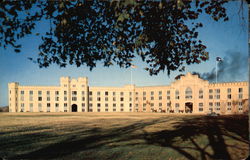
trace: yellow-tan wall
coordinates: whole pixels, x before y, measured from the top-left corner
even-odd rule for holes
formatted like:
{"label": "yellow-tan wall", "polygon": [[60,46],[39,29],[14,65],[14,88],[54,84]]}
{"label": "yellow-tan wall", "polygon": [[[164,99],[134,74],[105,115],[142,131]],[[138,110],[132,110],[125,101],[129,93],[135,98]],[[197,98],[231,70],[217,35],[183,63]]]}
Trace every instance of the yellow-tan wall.
{"label": "yellow-tan wall", "polygon": [[[211,112],[215,112],[223,114],[231,113],[236,111],[243,112],[243,110],[239,108],[239,104],[246,106],[248,106],[248,82],[209,83],[208,81],[199,78],[198,76],[189,73],[167,86],[143,86],[143,87],[132,85],[128,85],[121,87],[92,87],[88,85],[88,78],[84,77],[81,77],[77,79],[70,79],[70,77],[60,77],[60,86],[21,86],[17,83],[8,83],[9,91],[9,102],[10,112],[49,112],[72,112],[72,105],[77,106],[77,112],[168,112],[181,113],[186,111],[188,103],[192,105],[192,113],[198,113],[205,114]],[[186,98],[186,92],[187,88],[190,88],[192,93],[192,98]],[[215,90],[220,89],[220,98],[215,100]],[[42,91],[42,100],[38,101],[38,92]],[[214,99],[209,99],[209,90],[213,91],[212,95]],[[231,88],[231,99],[228,98],[228,88]],[[239,99],[239,88],[242,88],[242,97]],[[179,99],[176,99],[175,93],[177,89],[179,92]],[[47,100],[47,91],[50,91],[50,100]],[[33,91],[33,100],[30,99],[30,91]],[[34,106],[32,111],[30,107],[31,103]],[[214,105],[219,103],[220,104],[219,108]],[[55,92],[59,92],[59,96],[56,96]],[[231,109],[227,106],[231,102]],[[47,104],[50,104],[50,109],[48,110]],[[60,107],[56,108],[56,103]],[[202,94],[200,94],[200,90],[202,90]],[[20,94],[24,91],[24,95]],[[76,92],[76,96],[72,95]],[[212,107],[208,106],[212,103]],[[42,109],[38,107],[42,105]],[[21,108],[24,104],[24,109]],[[204,107],[199,107],[200,104]],[[170,95],[169,99],[166,98]]]}

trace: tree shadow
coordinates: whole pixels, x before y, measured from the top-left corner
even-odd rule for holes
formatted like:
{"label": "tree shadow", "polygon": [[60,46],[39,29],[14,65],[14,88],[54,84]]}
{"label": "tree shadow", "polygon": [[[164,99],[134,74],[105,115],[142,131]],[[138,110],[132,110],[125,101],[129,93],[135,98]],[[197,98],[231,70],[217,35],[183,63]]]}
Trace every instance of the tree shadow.
{"label": "tree shadow", "polygon": [[[56,143],[51,144],[31,152],[12,156],[10,159],[51,159],[60,158],[84,151],[96,151],[102,148],[111,149],[122,146],[151,145],[170,148],[189,160],[203,159],[225,159],[229,160],[232,159],[232,153],[229,152],[228,148],[233,146],[226,142],[225,138],[229,138],[241,143],[248,144],[248,120],[247,116],[238,116],[202,117],[199,116],[194,118],[185,118],[173,124],[174,129],[165,129],[154,132],[147,131],[147,127],[163,123],[169,124],[169,121],[173,120],[176,117],[166,117],[168,116],[146,121],[138,121],[130,125],[119,127],[120,126],[108,129],[95,127],[87,129],[83,127],[81,128],[77,128],[77,131],[70,134],[64,139]],[[81,155],[81,159],[99,159],[98,155],[93,152],[86,152],[86,154]],[[102,159],[122,159],[118,153],[111,153],[108,158],[102,157]],[[196,138],[201,136],[204,136],[207,142],[206,144],[200,145]],[[17,139],[23,139],[25,135],[18,137],[14,137]],[[182,142],[188,142],[188,145],[182,145]],[[47,136],[57,136],[55,135],[50,135],[43,133]],[[30,141],[29,141],[26,143],[35,143]],[[135,140],[144,140],[139,142]],[[132,143],[124,143],[129,141]],[[209,147],[212,151],[208,150]],[[114,144],[116,145],[109,145]]]}

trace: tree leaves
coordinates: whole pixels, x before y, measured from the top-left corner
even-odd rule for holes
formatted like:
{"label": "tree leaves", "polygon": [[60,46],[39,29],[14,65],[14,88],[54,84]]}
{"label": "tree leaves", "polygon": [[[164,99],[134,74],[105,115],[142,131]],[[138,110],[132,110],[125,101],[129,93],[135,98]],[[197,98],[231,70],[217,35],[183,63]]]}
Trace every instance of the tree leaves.
{"label": "tree leaves", "polygon": [[[15,48],[15,52],[20,52],[20,48],[15,41],[31,33],[35,27],[36,22],[42,19],[46,19],[50,21],[50,29],[45,35],[36,36],[42,38],[42,42],[39,46],[40,53],[37,56],[36,61],[40,67],[47,67],[54,62],[63,68],[69,64],[78,66],[87,65],[91,70],[95,67],[97,62],[101,62],[104,66],[108,66],[116,64],[121,67],[130,67],[133,59],[137,55],[148,64],[147,70],[151,76],[157,74],[161,71],[167,71],[168,74],[174,70],[185,71],[185,65],[196,63],[200,63],[208,59],[208,53],[205,46],[198,38],[198,34],[197,29],[204,25],[199,22],[193,23],[187,26],[186,22],[192,20],[196,20],[203,11],[210,15],[216,21],[221,19],[228,20],[226,9],[222,6],[228,1],[224,0],[185,1],[183,0],[177,1],[163,1],[159,2],[153,1],[95,1],[76,1],[34,1],[14,1],[16,2],[5,1],[0,4],[0,38],[0,46],[6,47],[10,45]],[[20,20],[20,12],[30,13],[28,14],[22,14],[24,19]],[[194,2],[196,8],[192,8]],[[39,35],[39,33],[34,34]]]}

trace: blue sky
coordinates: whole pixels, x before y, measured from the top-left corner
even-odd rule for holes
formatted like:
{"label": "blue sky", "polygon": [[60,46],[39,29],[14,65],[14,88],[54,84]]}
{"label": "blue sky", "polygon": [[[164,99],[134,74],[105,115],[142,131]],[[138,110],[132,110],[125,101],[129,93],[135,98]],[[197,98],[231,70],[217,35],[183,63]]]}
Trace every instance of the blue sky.
{"label": "blue sky", "polygon": [[[8,91],[7,86],[9,82],[19,82],[20,85],[59,85],[59,78],[62,76],[69,76],[73,78],[81,77],[89,77],[89,86],[122,86],[126,84],[130,84],[130,69],[119,68],[118,66],[114,66],[107,68],[99,64],[91,71],[86,67],[67,66],[66,68],[60,68],[59,66],[53,65],[47,68],[39,68],[38,66],[26,58],[31,57],[35,57],[38,52],[38,46],[41,41],[34,36],[29,36],[19,41],[23,46],[21,53],[15,53],[12,48],[6,49],[0,48],[0,107],[8,104],[7,90]],[[228,8],[227,12],[230,19],[228,22],[216,22],[206,15],[202,15],[199,20],[204,23],[204,27],[199,30],[199,37],[207,47],[207,51],[209,51],[210,60],[199,64],[188,66],[185,73],[194,71],[202,73],[209,72],[215,67],[215,59],[218,55],[223,58],[228,56],[228,52],[237,54],[245,60],[244,65],[247,64],[248,50],[248,37],[247,33],[248,29],[247,5],[245,4],[243,9],[243,13],[245,20],[241,19],[238,13],[240,4],[240,1],[235,1],[227,4],[226,7]],[[138,86],[155,85],[168,85],[173,81],[176,75],[181,74],[178,72],[172,72],[169,77],[166,72],[162,72],[155,76],[151,76],[143,69],[147,66],[139,59],[135,59],[134,63],[138,68],[132,70],[133,79],[133,83]],[[239,67],[239,76],[228,78],[228,81],[248,81],[248,74],[247,65]],[[43,32],[47,24],[41,21],[37,26],[36,32]],[[220,81],[224,81],[223,79],[219,80]]]}

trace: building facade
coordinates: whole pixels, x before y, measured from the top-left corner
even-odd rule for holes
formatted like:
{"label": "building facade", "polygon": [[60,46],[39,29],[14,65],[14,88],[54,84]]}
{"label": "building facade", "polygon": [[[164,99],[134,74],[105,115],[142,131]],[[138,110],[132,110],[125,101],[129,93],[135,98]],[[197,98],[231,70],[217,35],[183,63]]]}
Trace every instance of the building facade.
{"label": "building facade", "polygon": [[193,113],[206,114],[212,112],[216,112],[221,114],[240,113],[248,108],[248,82],[209,83],[208,81],[199,78],[198,76],[188,73],[169,85],[163,86],[147,86],[141,87],[133,85],[128,85],[121,87],[92,87],[88,85],[88,78],[84,77],[81,77],[77,79],[70,79],[70,77],[60,77],[60,86],[21,86],[16,82],[10,83],[8,84],[9,92],[9,111],[12,112],[153,112],[176,113]]}

